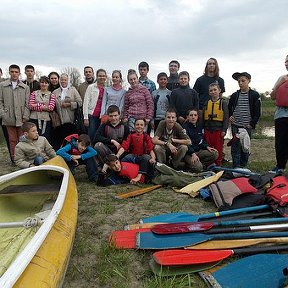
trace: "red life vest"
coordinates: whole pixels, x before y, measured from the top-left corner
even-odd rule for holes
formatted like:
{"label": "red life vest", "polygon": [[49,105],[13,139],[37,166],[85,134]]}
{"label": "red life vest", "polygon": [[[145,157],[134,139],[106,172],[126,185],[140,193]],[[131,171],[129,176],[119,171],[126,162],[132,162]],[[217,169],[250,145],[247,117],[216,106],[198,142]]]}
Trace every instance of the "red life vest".
{"label": "red life vest", "polygon": [[[68,143],[71,144],[73,140],[76,140],[77,141],[79,137],[79,135],[77,134],[73,134],[69,135],[65,137],[61,146],[62,147],[68,144]],[[71,153],[73,155],[79,155],[81,154],[78,149],[74,148],[72,148]]]}
{"label": "red life vest", "polygon": [[[136,177],[138,177],[137,176],[139,172],[139,165],[137,164],[126,162],[121,162],[121,171],[119,172],[119,176],[123,177],[127,177],[130,180]],[[143,174],[141,177],[140,183],[144,183],[145,177]]]}

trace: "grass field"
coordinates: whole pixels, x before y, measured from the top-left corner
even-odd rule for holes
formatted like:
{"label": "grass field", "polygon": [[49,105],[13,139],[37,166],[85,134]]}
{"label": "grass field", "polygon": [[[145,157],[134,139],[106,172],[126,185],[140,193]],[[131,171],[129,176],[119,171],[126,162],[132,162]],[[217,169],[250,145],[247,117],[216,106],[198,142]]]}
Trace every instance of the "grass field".
{"label": "grass field", "polygon": [[[64,284],[64,288],[81,287],[148,288],[165,288],[206,287],[197,274],[186,275],[175,277],[160,278],[153,275],[149,268],[148,263],[151,256],[151,251],[117,250],[108,246],[108,236],[115,229],[123,229],[124,225],[138,222],[141,218],[153,215],[178,211],[186,211],[195,214],[213,212],[217,210],[212,202],[206,202],[198,198],[192,198],[185,194],[176,193],[170,188],[161,188],[155,191],[137,197],[124,200],[116,200],[114,197],[116,193],[132,190],[137,187],[130,185],[121,185],[102,188],[88,182],[84,168],[80,167],[75,178],[77,183],[79,196],[79,211],[78,224],[75,241]],[[275,165],[274,138],[252,139],[252,151],[250,159],[249,168],[254,171],[267,171]],[[17,169],[10,165],[6,148],[2,143],[0,152],[1,174],[10,172]],[[230,150],[225,146],[226,157],[230,157]],[[271,108],[269,119],[272,124],[272,110]]]}

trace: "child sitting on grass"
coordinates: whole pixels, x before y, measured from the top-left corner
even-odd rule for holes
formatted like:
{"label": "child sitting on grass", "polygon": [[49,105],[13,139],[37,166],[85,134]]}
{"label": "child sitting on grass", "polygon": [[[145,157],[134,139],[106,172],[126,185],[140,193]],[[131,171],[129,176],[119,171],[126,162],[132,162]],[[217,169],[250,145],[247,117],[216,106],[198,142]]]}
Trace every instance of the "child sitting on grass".
{"label": "child sitting on grass", "polygon": [[82,164],[86,166],[86,170],[89,180],[93,182],[98,182],[98,175],[97,166],[96,162],[94,158],[97,154],[96,150],[93,149],[90,145],[90,137],[86,134],[81,134],[78,139],[72,138],[71,141],[57,151],[56,154],[62,157],[65,161],[70,169],[72,174],[75,175],[75,167]]}
{"label": "child sitting on grass", "polygon": [[111,154],[105,157],[105,161],[108,168],[112,170],[113,173],[111,175],[107,175],[106,179],[100,184],[107,185],[123,184],[128,183],[135,184],[139,182],[142,183],[147,182],[152,176],[153,178],[154,170],[153,165],[148,162],[146,158],[138,159],[139,160],[138,164],[121,161],[119,159],[115,154]]}
{"label": "child sitting on grass", "polygon": [[25,122],[22,126],[23,136],[21,136],[18,143],[15,148],[15,158],[14,156],[15,164],[20,168],[26,168],[39,165],[48,160],[56,156],[56,154],[54,150],[47,140],[44,136],[39,136],[38,133],[36,124],[29,122]]}
{"label": "child sitting on grass", "polygon": [[144,132],[145,128],[145,119],[136,119],[134,126],[135,131],[128,135],[127,139],[122,142],[121,147],[118,151],[116,155],[119,159],[124,152],[128,152],[129,153],[122,158],[122,162],[128,162],[141,165],[140,166],[139,174],[134,178],[130,181],[133,185],[140,181],[142,176],[148,168],[147,167],[152,164],[156,164],[156,158],[155,154],[153,150],[154,146],[151,138],[148,134]]}

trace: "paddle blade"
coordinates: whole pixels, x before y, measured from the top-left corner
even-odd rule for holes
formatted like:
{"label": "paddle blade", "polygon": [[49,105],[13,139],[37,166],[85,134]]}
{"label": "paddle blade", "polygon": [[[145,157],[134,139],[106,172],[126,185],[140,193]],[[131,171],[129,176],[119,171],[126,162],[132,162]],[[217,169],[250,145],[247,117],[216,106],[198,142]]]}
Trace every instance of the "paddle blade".
{"label": "paddle blade", "polygon": [[135,190],[123,193],[120,193],[116,195],[115,196],[116,199],[126,199],[132,197],[133,197],[144,194],[145,193],[155,190],[161,187],[161,185],[154,185],[149,187],[143,188],[139,188]]}
{"label": "paddle blade", "polygon": [[200,264],[196,265],[180,266],[163,266],[159,264],[153,259],[149,260],[149,265],[151,269],[154,274],[161,277],[174,276],[198,272],[213,268],[215,266],[220,263],[219,262]]}
{"label": "paddle blade", "polygon": [[136,234],[139,232],[147,232],[151,230],[148,228],[141,228],[143,229],[125,230],[117,230],[112,232],[109,238],[109,244],[114,247],[118,249],[135,249],[136,247]]}
{"label": "paddle blade", "polygon": [[197,250],[206,249],[228,249],[245,247],[252,246],[260,244],[273,244],[278,243],[276,244],[288,243],[288,237],[284,238],[267,238],[251,239],[221,240],[212,240],[202,243],[191,246],[185,247],[185,249]]}
{"label": "paddle blade", "polygon": [[189,222],[186,222],[182,223],[178,223],[160,224],[156,225],[150,229],[152,232],[158,234],[172,234],[183,233],[196,232],[205,231],[211,229],[215,224],[212,222],[197,222],[193,223]]}
{"label": "paddle blade", "polygon": [[166,250],[153,253],[153,259],[159,264],[165,266],[174,265],[172,266],[181,265],[189,265],[209,263],[213,262],[220,261],[233,255],[233,250],[193,250],[195,251],[189,250]]}
{"label": "paddle blade", "polygon": [[231,263],[215,272],[212,273],[212,275],[217,282],[222,287],[238,288],[241,287],[246,288],[250,287],[257,288],[285,287],[284,282],[285,282],[285,278],[282,272],[283,267],[287,266],[288,258],[287,254],[260,254],[242,258],[232,263]]}

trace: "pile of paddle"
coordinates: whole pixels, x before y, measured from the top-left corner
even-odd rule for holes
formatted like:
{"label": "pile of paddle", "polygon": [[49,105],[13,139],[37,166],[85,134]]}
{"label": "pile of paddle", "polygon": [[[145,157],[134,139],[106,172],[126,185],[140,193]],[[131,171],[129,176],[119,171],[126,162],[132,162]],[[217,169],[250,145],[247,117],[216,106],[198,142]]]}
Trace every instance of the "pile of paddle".
{"label": "pile of paddle", "polygon": [[[277,287],[265,285],[270,282],[266,278],[263,283],[258,279],[254,286],[246,286],[242,278],[246,276],[251,265],[261,265],[261,275],[268,269],[266,274],[271,276],[275,281],[283,278],[282,269],[287,266],[288,258],[287,254],[279,255],[280,251],[288,251],[288,218],[277,217],[270,212],[268,204],[207,214],[197,215],[182,212],[176,213],[164,214],[143,219],[141,224],[135,224],[127,226],[127,230],[119,230],[112,233],[109,242],[118,249],[148,249],[161,250],[154,253],[149,263],[153,272],[160,276],[167,276],[198,272],[204,270],[208,271],[215,266],[220,264],[224,259],[232,258],[233,255],[242,255],[272,252],[277,254],[269,254],[255,255],[238,260],[216,271],[218,279],[221,271],[224,268],[223,277],[226,282],[227,274],[232,273],[229,269],[235,270],[234,266],[241,260],[242,266],[241,274],[238,279],[242,286],[230,286],[234,287]],[[212,273],[200,274],[205,280],[213,278]],[[265,264],[262,258],[268,255],[270,260]],[[270,268],[272,261],[275,267]],[[257,286],[260,282],[263,286]]]}

